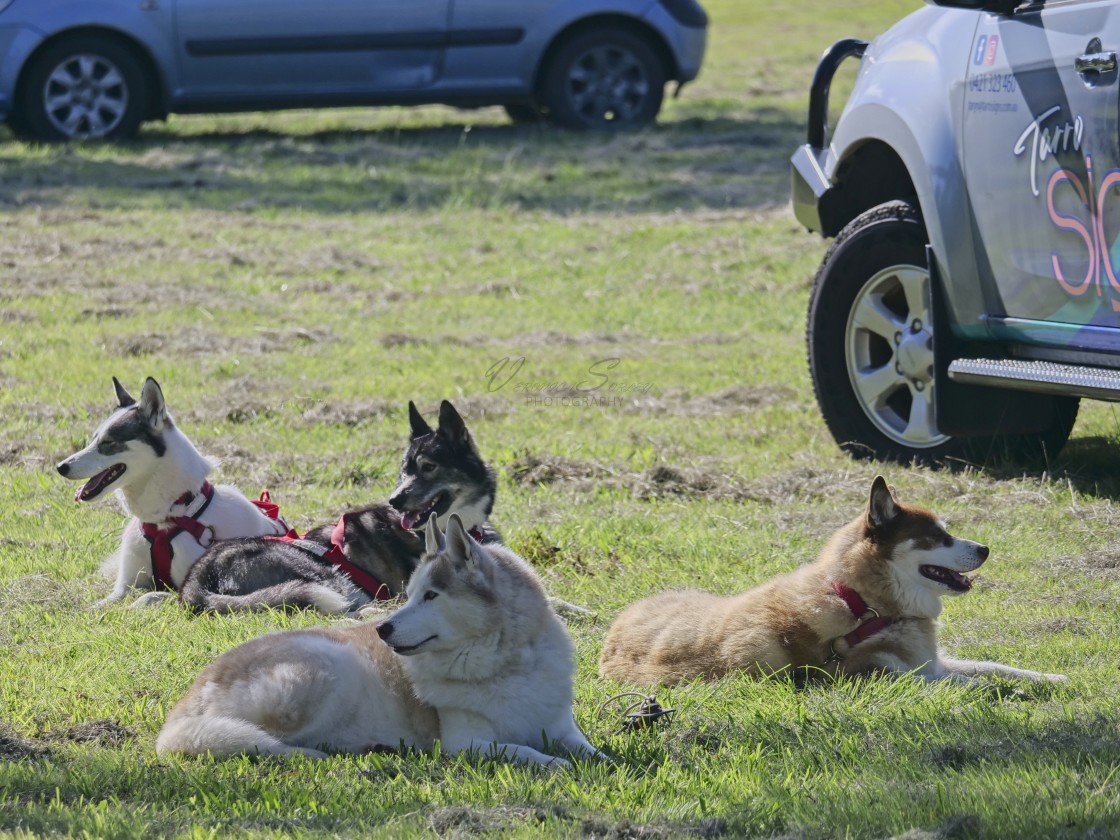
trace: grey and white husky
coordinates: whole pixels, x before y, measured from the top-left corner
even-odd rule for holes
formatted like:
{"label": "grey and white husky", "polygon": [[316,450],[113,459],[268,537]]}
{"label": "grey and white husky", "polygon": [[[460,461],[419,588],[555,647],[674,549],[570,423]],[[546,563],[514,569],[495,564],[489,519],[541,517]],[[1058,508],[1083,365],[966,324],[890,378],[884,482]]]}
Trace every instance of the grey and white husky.
{"label": "grey and white husky", "polygon": [[373,602],[402,594],[424,551],[421,529],[432,518],[443,528],[453,512],[482,543],[501,540],[487,522],[494,503],[496,483],[492,469],[483,461],[468,428],[450,402],[442,401],[437,429],[432,430],[411,401],[409,405],[411,436],[389,505],[377,505],[345,513],[336,523],[316,527],[301,537],[293,532],[282,538],[246,539],[216,543],[187,576],[179,594],[183,604],[200,611],[228,612],[287,607],[314,608],[327,613],[353,612]]}
{"label": "grey and white husky", "polygon": [[444,752],[455,754],[468,750],[525,763],[565,765],[567,760],[548,754],[553,749],[584,757],[601,757],[580,730],[573,716],[574,647],[563,625],[549,605],[536,572],[523,559],[500,544],[480,545],[452,512],[445,539],[433,516],[426,521],[424,558],[407,586],[408,602],[382,622],[286,632],[263,636],[229,651],[203,670],[169,715],[155,743],[158,753],[303,755],[320,758],[331,752],[362,752],[381,747],[404,746],[427,750],[438,740]]}
{"label": "grey and white husky", "polygon": [[119,549],[105,561],[104,570],[116,574],[113,592],[94,606],[104,606],[122,599],[130,588],[153,590],[132,605],[148,604],[172,595],[170,590],[179,588],[193,565],[213,541],[230,538],[284,533],[285,525],[269,517],[231,485],[212,486],[207,479],[215,463],[201,455],[171,419],[159,384],[148,376],[137,402],[114,376],[113,381],[118,406],[95,431],[90,445],[56,465],[63,478],[85,481],[74,498],[80,502],[91,502],[113,489],[133,518],[124,528]]}

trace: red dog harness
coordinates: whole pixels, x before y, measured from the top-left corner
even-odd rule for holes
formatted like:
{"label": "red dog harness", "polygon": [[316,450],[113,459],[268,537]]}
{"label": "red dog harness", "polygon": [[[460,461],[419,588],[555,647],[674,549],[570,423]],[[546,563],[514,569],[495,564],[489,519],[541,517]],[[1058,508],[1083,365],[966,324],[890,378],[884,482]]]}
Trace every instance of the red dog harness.
{"label": "red dog harness", "polygon": [[291,544],[314,555],[323,561],[332,564],[349,577],[351,581],[375,600],[388,600],[393,598],[388,586],[369,573],[361,569],[348,560],[344,553],[345,539],[345,513],[339,520],[331,534],[331,544],[329,548],[319,543],[304,539],[293,529],[283,536],[267,537],[264,539],[275,540]]}
{"label": "red dog harness", "polygon": [[139,522],[140,532],[149,543],[155,588],[175,591],[176,587],[172,578],[171,569],[174,553],[172,542],[180,533],[187,532],[204,548],[210,545],[214,538],[213,528],[202,524],[198,519],[213,499],[214,487],[206,480],[197,495],[189,492],[177,499],[175,504],[188,506],[185,515],[169,517],[164,521],[172,523],[170,527],[162,528],[156,523]]}
{"label": "red dog harness", "polygon": [[849,648],[855,646],[880,632],[893,623],[893,619],[883,617],[875,610],[867,605],[856,591],[838,581],[833,581],[832,588],[845,603],[852,614],[858,621],[870,614],[871,618],[859,625],[851,632],[830,642],[830,656],[826,659],[825,664],[841,660],[841,655],[836,651],[835,644],[841,637]]}
{"label": "red dog harness", "polygon": [[[155,589],[177,591],[171,572],[174,555],[173,540],[183,532],[189,533],[202,548],[208,548],[216,538],[213,527],[200,522],[199,518],[208,507],[214,496],[214,487],[206,480],[197,494],[186,492],[174,504],[188,506],[185,515],[169,517],[166,521],[171,523],[171,527],[161,528],[158,523],[138,522],[141,533],[149,544]],[[268,518],[283,523],[279,516],[278,505],[272,502],[267,490],[262,492],[259,500],[251,502]]]}

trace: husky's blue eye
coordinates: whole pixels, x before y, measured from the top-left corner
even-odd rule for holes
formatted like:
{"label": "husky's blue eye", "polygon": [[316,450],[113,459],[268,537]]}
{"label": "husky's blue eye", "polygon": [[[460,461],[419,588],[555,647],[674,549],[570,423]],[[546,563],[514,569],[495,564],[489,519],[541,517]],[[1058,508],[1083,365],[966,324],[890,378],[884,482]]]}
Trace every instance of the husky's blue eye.
{"label": "husky's blue eye", "polygon": [[430,601],[438,597],[439,593],[435,591],[429,590],[424,594],[423,599],[425,601]]}

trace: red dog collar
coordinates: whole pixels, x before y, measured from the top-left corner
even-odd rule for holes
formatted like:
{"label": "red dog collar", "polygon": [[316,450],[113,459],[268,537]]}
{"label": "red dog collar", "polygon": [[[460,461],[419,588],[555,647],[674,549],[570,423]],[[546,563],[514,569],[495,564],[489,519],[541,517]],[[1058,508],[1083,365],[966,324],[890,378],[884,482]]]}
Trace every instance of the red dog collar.
{"label": "red dog collar", "polygon": [[844,602],[857,622],[870,614],[871,618],[857,626],[853,631],[830,642],[830,655],[825,664],[842,659],[836,650],[835,645],[839,638],[843,639],[849,648],[854,646],[877,634],[893,623],[893,619],[883,617],[875,610],[867,605],[860,595],[854,590],[839,581],[832,581],[832,587],[835,592]]}

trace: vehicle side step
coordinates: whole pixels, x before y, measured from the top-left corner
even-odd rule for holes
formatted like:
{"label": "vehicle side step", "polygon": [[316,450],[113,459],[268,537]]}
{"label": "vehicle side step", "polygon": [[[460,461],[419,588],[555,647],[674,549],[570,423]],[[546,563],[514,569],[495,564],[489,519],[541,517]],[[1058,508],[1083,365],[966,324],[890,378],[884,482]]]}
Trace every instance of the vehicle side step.
{"label": "vehicle side step", "polygon": [[1012,359],[957,359],[950,364],[948,372],[951,379],[959,383],[999,387],[1040,393],[1061,394],[1111,401],[1120,401],[1120,369],[1116,369],[1030,360]]}

